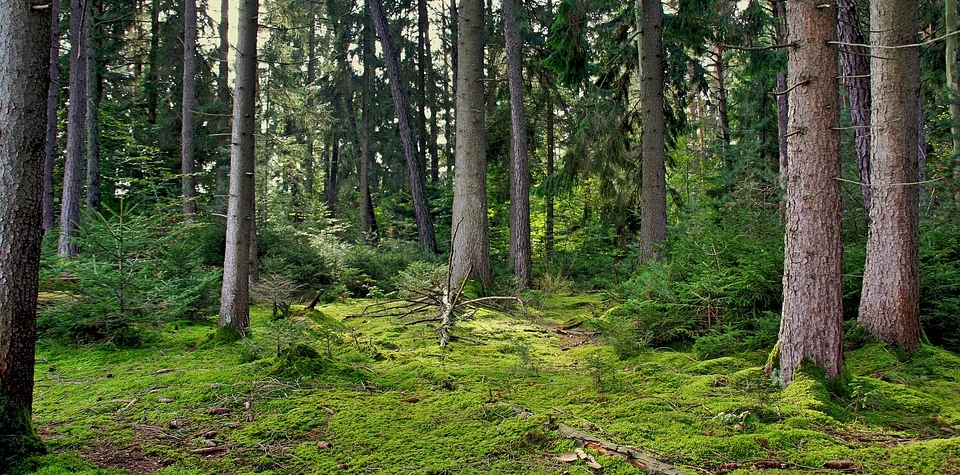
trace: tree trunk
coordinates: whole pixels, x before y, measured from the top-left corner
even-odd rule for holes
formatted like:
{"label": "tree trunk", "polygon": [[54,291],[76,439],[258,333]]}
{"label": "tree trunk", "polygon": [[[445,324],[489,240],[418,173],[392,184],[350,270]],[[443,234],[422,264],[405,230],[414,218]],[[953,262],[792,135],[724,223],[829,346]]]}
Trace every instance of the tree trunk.
{"label": "tree trunk", "polygon": [[859,318],[871,335],[889,344],[913,351],[920,348],[918,226],[919,188],[918,182],[918,91],[920,87],[919,47],[903,47],[917,42],[918,0],[873,0],[871,4],[871,58],[873,107],[872,112],[872,137],[871,178],[874,205],[871,209],[865,268]]}
{"label": "tree trunk", "polygon": [[[555,113],[553,99],[553,92],[548,90],[547,93],[547,107],[546,158],[546,177],[552,177],[555,172]],[[545,253],[548,260],[552,260],[555,250],[555,201],[552,190],[546,195],[546,210],[544,235]]]}
{"label": "tree trunk", "polygon": [[250,253],[254,219],[254,144],[257,73],[257,33],[259,0],[239,0],[238,40],[236,51],[236,65],[235,96],[234,100],[229,194],[227,218],[226,241],[219,325],[235,329],[240,335],[244,335],[249,322],[249,305]]}
{"label": "tree trunk", "polygon": [[789,27],[789,42],[797,46],[790,51],[788,63],[788,82],[792,88],[789,99],[788,152],[791,161],[787,173],[787,194],[783,304],[778,350],[781,383],[785,386],[791,382],[801,361],[808,359],[825,370],[829,378],[839,377],[843,368],[842,341],[842,261],[840,172],[837,50],[835,46],[837,31],[835,6],[816,0],[795,0],[786,3],[786,16]]}
{"label": "tree trunk", "polygon": [[[725,79],[726,70],[723,59],[723,46],[718,43],[714,58],[714,66],[717,82],[717,109],[720,126],[720,135],[723,147],[728,147],[731,141],[730,130],[730,122],[728,112],[728,104]],[[733,167],[729,162],[729,157],[725,160],[729,169]]]}
{"label": "tree trunk", "polygon": [[[958,13],[957,0],[945,0],[945,24],[946,28],[945,35],[945,41],[946,51],[945,58],[946,80],[948,92],[953,95],[949,103],[949,109],[951,121],[951,131],[954,156],[960,156],[960,103],[957,96],[960,92],[960,61],[958,44],[960,40],[955,33],[960,27],[958,23]],[[960,168],[955,169],[960,172]],[[958,172],[955,176],[960,176]]]}
{"label": "tree trunk", "polygon": [[365,4],[366,13],[363,17],[363,33],[362,58],[363,64],[361,118],[361,141],[359,163],[360,222],[361,241],[368,244],[376,244],[378,237],[378,228],[370,191],[371,141],[372,127],[371,123],[372,107],[371,98],[372,94],[374,50],[374,32],[369,16],[370,6],[368,0]]}
{"label": "tree trunk", "polygon": [[[326,172],[325,193],[325,201],[329,217],[333,219],[337,217],[338,178],[339,170],[340,140],[338,131],[335,126],[331,132],[331,151]],[[339,107],[337,104],[333,107]]]}
{"label": "tree trunk", "polygon": [[196,134],[194,118],[196,74],[197,62],[197,7],[196,0],[184,0],[184,28],[182,102],[181,153],[182,191],[184,220],[192,221],[197,210],[195,199],[197,185],[195,174],[195,138]]}
{"label": "tree trunk", "polygon": [[[779,156],[779,172],[781,185],[785,187],[786,175],[789,163],[787,151],[788,119],[788,105],[789,93],[787,90],[787,76],[786,72],[778,72],[776,77],[777,91],[778,128]],[[787,30],[785,4],[785,0],[781,0],[774,3],[774,16],[777,20],[776,24],[775,39],[775,44],[785,44],[787,41]]]}
{"label": "tree trunk", "polygon": [[425,179],[423,165],[416,149],[416,140],[411,129],[408,104],[401,77],[396,47],[395,48],[381,0],[370,0],[371,12],[376,30],[380,40],[398,121],[407,169],[415,216],[422,250],[435,253],[437,249],[435,233],[424,190]]}
{"label": "tree trunk", "polygon": [[59,93],[60,86],[59,82],[60,70],[59,64],[60,58],[60,30],[59,26],[60,8],[60,1],[51,2],[51,17],[49,63],[49,80],[47,100],[47,115],[43,186],[43,227],[46,232],[55,227],[57,218],[55,204],[55,195],[53,183],[53,177],[55,169],[59,118],[58,117]]}
{"label": "tree trunk", "polygon": [[484,114],[484,64],[485,28],[483,0],[461,0],[458,15],[458,66],[456,96],[456,159],[452,216],[452,237],[449,275],[451,288],[456,289],[464,279],[476,278],[485,289],[493,283],[490,259],[486,180],[486,148]]}
{"label": "tree trunk", "polygon": [[216,165],[216,197],[214,201],[217,212],[222,214],[226,213],[229,182],[229,152],[225,152],[231,148],[230,140],[231,128],[230,119],[227,114],[230,110],[231,98],[229,80],[229,0],[220,0],[220,20],[218,26],[219,43],[217,53],[218,60],[217,93],[221,113],[218,130],[222,134],[222,138],[219,142]]}
{"label": "tree trunk", "polygon": [[660,0],[638,0],[642,7],[640,75],[641,73],[641,135],[642,173],[640,251],[639,259],[641,263],[649,262],[659,256],[659,245],[666,239],[666,193],[665,170],[664,109],[664,72],[662,46],[663,11]]}
{"label": "tree trunk", "polygon": [[[96,54],[97,44],[96,15],[92,7],[87,7],[89,17],[84,26],[86,30],[86,86],[87,90],[86,135],[86,208],[89,213],[100,207],[101,200],[100,183],[100,135],[99,112],[101,84],[101,76]],[[83,0],[87,3],[93,4],[93,0]],[[98,8],[96,13],[100,13]]]}
{"label": "tree trunk", "polygon": [[43,213],[42,200],[46,120],[46,107],[38,107],[48,97],[50,77],[51,16],[47,10],[34,10],[35,2],[24,0],[6,0],[0,3],[0,89],[0,167],[0,261],[0,473],[11,473],[29,457],[44,452],[43,444],[33,429],[31,419],[33,395],[36,334],[36,317]]}
{"label": "tree trunk", "polygon": [[839,41],[844,44],[840,46],[843,83],[848,93],[851,121],[855,134],[855,148],[858,161],[859,175],[865,211],[869,217],[871,202],[870,171],[870,111],[871,103],[869,50],[861,46],[851,46],[865,44],[866,40],[863,33],[855,0],[838,0],[838,31]]}
{"label": "tree trunk", "polygon": [[[315,174],[314,147],[314,132],[315,128],[312,124],[308,124],[306,128],[306,153],[304,159],[304,187],[308,202],[312,202],[312,197],[314,193]],[[311,3],[311,21],[308,39],[307,87],[313,87],[316,77],[317,62],[316,11],[316,4]],[[307,99],[307,107],[313,110],[314,102],[312,95]]]}
{"label": "tree trunk", "polygon": [[90,2],[79,0],[71,0],[70,35],[71,39],[69,100],[67,142],[61,203],[60,230],[58,248],[59,254],[70,257],[77,254],[78,250],[74,238],[78,236],[78,225],[81,213],[81,203],[83,199],[83,164],[84,130],[87,109],[86,66],[87,61],[85,28],[84,23],[89,20],[88,12],[84,8]]}
{"label": "tree trunk", "polygon": [[159,103],[158,76],[159,49],[160,31],[160,18],[161,2],[157,0],[153,0],[151,7],[150,34],[150,44],[148,54],[148,65],[149,69],[146,75],[146,83],[144,88],[147,96],[147,101],[148,123],[153,124],[157,124],[157,111]]}
{"label": "tree trunk", "polygon": [[446,125],[447,149],[446,172],[448,181],[453,177],[453,167],[455,160],[456,120],[455,116],[456,104],[456,90],[458,82],[458,20],[457,4],[455,0],[450,0],[449,7],[450,48],[450,69],[452,78],[451,85],[451,92],[449,96],[448,109],[446,115],[447,121]]}
{"label": "tree trunk", "polygon": [[512,182],[510,192],[511,203],[510,252],[516,283],[522,289],[530,288],[532,281],[532,268],[530,226],[530,174],[527,150],[526,120],[524,106],[522,71],[522,42],[519,32],[513,0],[502,0],[502,6],[507,62],[512,131],[511,137],[512,151],[511,178]]}
{"label": "tree trunk", "polygon": [[429,75],[428,63],[429,39],[429,23],[427,5],[427,0],[417,0],[418,30],[417,58],[418,64],[418,72],[416,80],[416,85],[419,98],[419,103],[417,109],[417,129],[418,147],[423,159],[425,170],[432,170],[432,161],[428,156],[427,140],[428,136],[426,112],[427,108],[427,79]]}

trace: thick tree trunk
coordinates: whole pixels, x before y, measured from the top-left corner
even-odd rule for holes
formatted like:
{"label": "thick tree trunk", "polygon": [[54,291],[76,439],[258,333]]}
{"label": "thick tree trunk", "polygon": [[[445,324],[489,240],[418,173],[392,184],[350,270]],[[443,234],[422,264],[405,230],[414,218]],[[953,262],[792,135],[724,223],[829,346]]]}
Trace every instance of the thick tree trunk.
{"label": "thick tree trunk", "polygon": [[59,117],[58,119],[60,62],[60,30],[59,26],[60,14],[60,2],[51,2],[51,13],[49,74],[50,78],[48,87],[47,104],[47,118],[45,142],[45,151],[43,185],[43,227],[46,232],[55,227],[57,218],[56,212],[53,179],[55,168]]}
{"label": "thick tree trunk", "polygon": [[48,10],[34,10],[35,2],[24,0],[6,0],[0,3],[0,89],[0,193],[0,473],[9,473],[30,456],[43,452],[43,445],[33,428],[31,420],[33,396],[39,263],[43,226],[42,193],[46,120],[46,107],[37,107],[47,99],[50,77],[51,16]]}
{"label": "thick tree trunk", "polygon": [[195,199],[197,186],[195,174],[195,138],[196,134],[194,118],[196,74],[197,63],[196,59],[197,49],[197,9],[196,0],[184,0],[184,28],[182,102],[181,153],[182,193],[184,220],[192,221],[197,210]]}
{"label": "thick tree trunk", "polygon": [[70,35],[71,39],[70,62],[70,78],[67,141],[60,215],[60,231],[58,247],[59,254],[66,256],[75,256],[78,250],[74,238],[78,236],[78,224],[80,219],[83,196],[83,166],[84,130],[87,108],[86,68],[87,58],[86,47],[85,22],[89,20],[89,12],[83,8],[91,2],[71,0]]}
{"label": "thick tree trunk", "polygon": [[642,180],[641,203],[640,248],[639,259],[641,263],[648,262],[659,256],[659,245],[666,239],[666,194],[665,171],[664,110],[664,72],[662,46],[663,12],[661,2],[657,0],[639,0],[642,7],[641,42],[641,128]]}
{"label": "thick tree trunk", "polygon": [[850,116],[855,135],[855,148],[858,161],[859,176],[865,211],[869,216],[871,204],[870,169],[870,110],[871,104],[869,51],[865,47],[851,45],[861,45],[866,43],[855,0],[838,0],[838,32],[839,40],[842,44],[840,47],[843,83],[848,93]]}
{"label": "thick tree trunk", "polygon": [[376,30],[380,40],[396,112],[398,118],[401,140],[404,152],[417,227],[422,249],[429,252],[436,252],[437,248],[434,228],[424,191],[425,178],[423,165],[416,148],[416,142],[410,122],[408,102],[401,77],[397,54],[381,0],[370,0],[371,12]]}
{"label": "thick tree trunk", "polygon": [[[718,44],[714,58],[714,66],[717,82],[717,110],[720,127],[720,136],[723,146],[729,146],[731,141],[730,130],[730,123],[728,111],[728,104],[725,77],[726,70],[723,58],[723,46]],[[732,166],[728,163],[728,167]]]}
{"label": "thick tree trunk", "polygon": [[839,95],[836,77],[838,72],[836,47],[837,13],[834,5],[817,0],[794,0],[786,3],[786,16],[790,31],[789,41],[797,46],[790,51],[788,66],[788,82],[792,88],[789,99],[788,148],[790,163],[787,173],[787,196],[782,318],[778,345],[780,377],[783,386],[790,384],[801,361],[808,359],[825,370],[828,377],[835,378],[841,374],[843,367],[842,341],[842,264],[840,172],[839,137]]}
{"label": "thick tree trunk", "polygon": [[918,226],[919,191],[918,176],[918,91],[920,87],[919,47],[903,47],[917,42],[918,0],[873,0],[871,4],[871,58],[873,107],[872,112],[872,140],[871,180],[875,207],[871,207],[866,260],[859,318],[871,335],[889,344],[913,351],[920,348]]}
{"label": "thick tree trunk", "polygon": [[484,64],[485,28],[483,0],[461,0],[458,15],[458,66],[456,96],[456,160],[452,217],[452,239],[449,275],[451,290],[458,288],[463,279],[476,278],[485,289],[493,283],[490,259],[486,180],[486,148],[484,114]]}
{"label": "thick tree trunk", "polygon": [[519,32],[513,0],[502,0],[502,5],[507,62],[512,131],[511,182],[510,196],[511,200],[510,252],[516,283],[522,289],[529,288],[532,283],[532,267],[530,225],[530,173],[527,149],[526,120],[524,106],[522,71],[522,42]]}
{"label": "thick tree trunk", "polygon": [[259,0],[239,0],[238,38],[235,68],[236,73],[233,118],[229,195],[227,217],[226,242],[219,322],[220,327],[231,327],[243,336],[249,323],[249,293],[251,238],[254,232],[254,144],[257,73],[257,37]]}
{"label": "thick tree trunk", "polygon": [[[86,35],[86,77],[87,96],[86,129],[86,208],[88,212],[92,212],[100,207],[101,200],[100,183],[100,132],[99,113],[101,82],[101,77],[96,53],[97,45],[96,15],[91,7],[87,7],[91,14],[89,18],[85,23]],[[84,0],[92,4],[94,0]]]}

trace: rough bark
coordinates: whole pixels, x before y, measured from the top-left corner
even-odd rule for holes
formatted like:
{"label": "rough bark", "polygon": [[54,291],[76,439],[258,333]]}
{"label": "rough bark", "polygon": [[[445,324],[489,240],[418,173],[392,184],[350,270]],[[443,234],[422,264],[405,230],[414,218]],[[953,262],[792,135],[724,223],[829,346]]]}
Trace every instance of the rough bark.
{"label": "rough bark", "polygon": [[49,80],[47,100],[47,118],[45,142],[45,151],[43,185],[43,226],[45,231],[55,228],[57,218],[55,204],[55,195],[53,183],[53,177],[55,168],[58,128],[59,83],[60,69],[59,65],[60,57],[60,30],[59,26],[60,8],[60,2],[51,2],[50,13],[51,17],[49,63]]}
{"label": "rough bark", "polygon": [[84,24],[89,18],[84,7],[90,3],[79,0],[71,0],[70,36],[71,40],[67,143],[62,191],[58,251],[60,255],[75,256],[78,251],[74,238],[78,235],[78,225],[80,218],[83,195],[83,163],[84,129],[87,109],[86,66],[87,61],[86,46],[86,38]]}
{"label": "rough bark", "polygon": [[0,473],[8,473],[27,458],[44,450],[42,443],[33,429],[31,419],[33,395],[40,248],[43,231],[42,187],[44,164],[46,120],[46,107],[40,106],[47,99],[50,74],[51,16],[49,10],[33,8],[36,2],[25,0],[6,0],[0,3],[0,89],[0,181],[0,258]]}
{"label": "rough bark", "polygon": [[871,335],[889,344],[913,351],[920,348],[918,226],[919,191],[918,178],[918,93],[920,86],[919,47],[901,47],[917,43],[918,0],[873,0],[871,4],[871,58],[873,107],[872,112],[872,135],[871,180],[875,207],[871,207],[866,260],[859,318]]}
{"label": "rough bark", "polygon": [[219,326],[233,328],[242,336],[249,324],[249,303],[250,253],[254,219],[254,143],[257,72],[257,36],[259,1],[255,0],[240,0],[238,6],[239,15],[236,54],[233,119],[229,193],[223,279],[219,317]]}
{"label": "rough bark", "polygon": [[461,0],[458,12],[458,65],[456,95],[456,159],[452,216],[452,238],[450,264],[450,289],[456,289],[464,279],[476,278],[484,288],[491,285],[493,280],[490,260],[488,219],[487,214],[485,117],[484,74],[484,48],[485,28],[483,0]]}
{"label": "rough bark", "polygon": [[390,84],[391,92],[399,124],[401,140],[405,158],[410,188],[421,248],[429,252],[436,252],[437,248],[435,233],[424,190],[425,177],[423,164],[416,147],[416,142],[411,125],[408,103],[400,72],[398,57],[381,0],[371,0],[370,5],[375,28],[380,40]]}
{"label": "rough bark", "polygon": [[[547,111],[546,154],[547,158],[546,163],[546,176],[551,177],[555,172],[555,164],[556,160],[555,151],[555,112],[552,91],[548,91],[547,102]],[[548,193],[546,197],[546,210],[544,236],[545,252],[547,259],[552,259],[555,251],[555,200],[552,193]]]}
{"label": "rough bark", "polygon": [[196,134],[194,117],[197,59],[197,7],[196,0],[184,0],[184,28],[183,61],[182,106],[181,151],[182,193],[184,220],[192,221],[197,210],[195,199],[197,186],[195,174],[195,140]]}
{"label": "rough bark", "polygon": [[795,0],[786,3],[786,18],[790,29],[788,41],[795,45],[790,51],[788,62],[788,83],[792,89],[789,99],[788,144],[790,163],[787,171],[785,252],[782,317],[778,344],[780,379],[784,386],[790,383],[798,366],[806,359],[823,368],[830,379],[839,376],[843,367],[842,340],[842,264],[840,172],[839,137],[839,95],[836,77],[838,72],[836,45],[837,13],[834,5],[817,0]]}
{"label": "rough bark", "polygon": [[[87,110],[86,115],[86,208],[89,213],[100,207],[101,200],[100,181],[100,132],[99,113],[101,82],[100,66],[97,61],[97,33],[96,19],[99,9],[88,8],[89,18],[84,25],[87,40],[85,49],[87,58],[86,65]],[[86,3],[93,4],[93,0],[85,0]]]}
{"label": "rough bark", "polygon": [[641,131],[642,181],[641,204],[640,247],[639,259],[641,263],[651,261],[659,255],[658,246],[666,239],[666,203],[664,117],[664,71],[662,46],[663,12],[660,0],[638,0],[642,8],[640,29],[641,35]]}
{"label": "rough bark", "polygon": [[[787,90],[787,76],[786,72],[779,72],[776,77],[777,89],[778,132],[779,154],[779,169],[781,184],[785,183],[787,169],[789,164],[787,148],[788,106],[789,93]],[[775,44],[785,44],[787,40],[787,36],[788,26],[786,22],[785,1],[778,1],[774,3],[774,16],[777,20],[775,34]]]}
{"label": "rough bark", "polygon": [[511,212],[510,241],[510,255],[517,285],[522,289],[529,288],[532,283],[532,267],[530,225],[530,173],[527,149],[528,145],[523,91],[522,68],[522,42],[519,32],[513,0],[502,0],[503,15],[512,130],[511,137],[512,150],[511,159],[511,171],[510,208]]}
{"label": "rough bark", "polygon": [[840,48],[843,84],[846,88],[851,121],[855,135],[855,148],[858,161],[859,176],[865,211],[869,216],[871,204],[870,169],[870,106],[871,102],[870,81],[870,57],[867,48],[853,45],[864,45],[866,41],[863,33],[855,0],[838,0],[838,37],[842,44]]}
{"label": "rough bark", "polygon": [[720,127],[720,136],[723,146],[729,146],[731,141],[730,130],[730,121],[728,111],[728,104],[725,77],[726,71],[723,56],[723,46],[718,43],[716,52],[712,53],[714,60],[714,66],[717,83],[717,110]]}

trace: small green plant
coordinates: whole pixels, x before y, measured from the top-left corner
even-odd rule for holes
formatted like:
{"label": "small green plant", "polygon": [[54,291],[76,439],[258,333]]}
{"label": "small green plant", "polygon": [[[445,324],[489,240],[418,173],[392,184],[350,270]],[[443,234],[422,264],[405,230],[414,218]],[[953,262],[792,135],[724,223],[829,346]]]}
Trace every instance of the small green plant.
{"label": "small green plant", "polygon": [[616,377],[616,373],[617,369],[616,365],[595,352],[586,358],[585,365],[587,372],[590,376],[593,384],[598,392],[613,391],[619,389],[619,382]]}

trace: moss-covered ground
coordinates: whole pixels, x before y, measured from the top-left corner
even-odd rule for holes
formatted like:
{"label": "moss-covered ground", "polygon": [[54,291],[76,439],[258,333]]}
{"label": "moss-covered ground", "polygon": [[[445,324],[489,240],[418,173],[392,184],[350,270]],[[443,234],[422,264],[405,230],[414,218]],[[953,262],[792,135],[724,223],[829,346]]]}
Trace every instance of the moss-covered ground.
{"label": "moss-covered ground", "polygon": [[653,350],[623,361],[586,331],[561,334],[554,329],[572,320],[597,319],[604,309],[598,296],[550,297],[542,308],[517,317],[482,311],[457,326],[460,339],[441,349],[430,326],[405,325],[391,318],[348,317],[360,313],[369,302],[336,303],[274,323],[267,308],[254,309],[249,339],[231,343],[217,340],[212,325],[183,323],[167,329],[140,349],[120,349],[107,345],[77,347],[42,341],[38,353],[34,423],[52,453],[39,460],[35,473],[282,474],[589,474],[632,474],[641,472],[620,458],[594,453],[603,470],[589,468],[585,462],[565,463],[554,458],[576,447],[557,433],[555,424],[563,423],[605,439],[637,447],[690,473],[782,473],[959,474],[960,462],[960,356],[929,345],[910,357],[873,344],[848,353],[849,384],[831,387],[805,372],[786,391],[775,388],[760,370],[765,354],[749,354],[706,360],[676,349]]}

